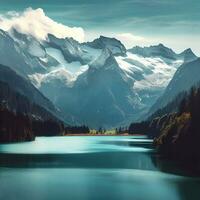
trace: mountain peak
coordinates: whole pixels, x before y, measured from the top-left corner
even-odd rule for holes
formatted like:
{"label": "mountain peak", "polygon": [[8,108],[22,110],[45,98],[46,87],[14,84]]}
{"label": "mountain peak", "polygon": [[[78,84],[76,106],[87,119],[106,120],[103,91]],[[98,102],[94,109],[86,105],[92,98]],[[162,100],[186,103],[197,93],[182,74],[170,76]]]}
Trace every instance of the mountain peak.
{"label": "mountain peak", "polygon": [[152,48],[159,48],[168,50],[173,51],[172,49],[168,47],[161,43],[157,44],[159,45],[153,45],[149,47]]}
{"label": "mountain peak", "polygon": [[105,48],[109,49],[112,53],[114,55],[119,55],[124,56],[126,53],[126,49],[124,45],[118,40],[115,38],[106,37],[101,35],[100,37],[91,42],[87,42],[86,44],[96,49],[105,49]]}
{"label": "mountain peak", "polygon": [[59,38],[54,35],[50,33],[47,35],[48,40],[54,40],[67,41],[65,40],[70,41],[78,43],[80,43],[72,37]]}
{"label": "mountain peak", "polygon": [[191,48],[187,48],[184,52],[192,52],[193,53]]}
{"label": "mountain peak", "polygon": [[187,54],[185,53],[190,54],[194,54],[191,48],[188,48],[184,50],[181,54]]}
{"label": "mountain peak", "polygon": [[107,65],[108,60],[110,60],[109,64],[110,63],[114,63],[117,64],[117,63],[111,51],[109,50],[111,49],[105,48],[104,48],[101,53],[99,57],[95,60],[94,59],[94,63],[93,61],[90,66],[93,68],[110,67],[110,65]]}
{"label": "mountain peak", "polygon": [[111,38],[101,35],[100,35],[99,39],[103,40],[110,39],[114,39],[116,38]]}
{"label": "mountain peak", "polygon": [[160,43],[156,46],[164,48],[169,48],[167,47],[161,43]]}
{"label": "mountain peak", "polygon": [[133,49],[128,50],[132,53],[140,55],[144,57],[154,57],[156,56],[170,59],[175,60],[176,58],[176,53],[171,49],[167,47],[160,43],[161,44],[155,45],[154,45],[147,47],[140,47],[138,46],[131,48]]}
{"label": "mountain peak", "polygon": [[197,59],[198,58],[194,53],[191,48],[189,48],[185,50],[181,53],[179,55],[184,61],[185,62],[190,62]]}

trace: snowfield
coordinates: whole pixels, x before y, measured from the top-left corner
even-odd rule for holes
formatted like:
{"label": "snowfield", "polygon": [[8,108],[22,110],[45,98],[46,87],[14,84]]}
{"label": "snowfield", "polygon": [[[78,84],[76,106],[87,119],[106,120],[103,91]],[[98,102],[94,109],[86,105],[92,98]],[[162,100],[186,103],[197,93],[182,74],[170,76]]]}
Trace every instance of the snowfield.
{"label": "snowfield", "polygon": [[121,69],[122,69],[126,72],[128,76],[133,78],[134,82],[134,84],[133,88],[137,90],[156,89],[160,88],[164,88],[166,87],[173,76],[177,69],[183,62],[182,60],[177,60],[173,61],[167,60],[161,57],[150,58],[148,57],[143,57],[139,55],[133,54],[128,52],[126,57],[121,57],[123,56],[116,57],[116,59]]}

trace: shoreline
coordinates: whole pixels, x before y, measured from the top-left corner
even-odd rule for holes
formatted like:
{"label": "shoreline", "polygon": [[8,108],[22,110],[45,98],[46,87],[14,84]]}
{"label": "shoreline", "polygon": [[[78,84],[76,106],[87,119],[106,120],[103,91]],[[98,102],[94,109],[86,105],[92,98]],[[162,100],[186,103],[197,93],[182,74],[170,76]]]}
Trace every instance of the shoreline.
{"label": "shoreline", "polygon": [[65,137],[70,136],[146,136],[142,134],[127,134],[129,133],[121,134],[86,134],[82,133],[84,134],[67,134],[63,135],[64,137],[67,136]]}

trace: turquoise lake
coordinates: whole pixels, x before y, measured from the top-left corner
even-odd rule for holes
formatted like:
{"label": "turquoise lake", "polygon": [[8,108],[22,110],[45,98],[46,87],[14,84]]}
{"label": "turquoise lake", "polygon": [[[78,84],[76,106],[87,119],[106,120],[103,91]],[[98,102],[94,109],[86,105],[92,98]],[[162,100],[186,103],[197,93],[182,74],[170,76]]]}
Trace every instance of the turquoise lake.
{"label": "turquoise lake", "polygon": [[200,179],[187,176],[173,164],[167,161],[160,160],[152,148],[152,141],[141,136],[73,136],[71,137],[54,137],[48,138],[44,137],[36,138],[37,141],[14,144],[8,144],[0,145],[0,200],[52,200],[56,199],[61,200],[132,200],[200,200]]}

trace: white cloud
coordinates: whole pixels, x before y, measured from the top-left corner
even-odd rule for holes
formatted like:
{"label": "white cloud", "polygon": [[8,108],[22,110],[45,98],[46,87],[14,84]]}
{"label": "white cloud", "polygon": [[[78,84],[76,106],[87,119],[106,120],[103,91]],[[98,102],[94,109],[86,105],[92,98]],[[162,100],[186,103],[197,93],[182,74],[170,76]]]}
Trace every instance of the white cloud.
{"label": "white cloud", "polygon": [[125,44],[125,46],[129,47],[133,47],[133,46],[141,44],[145,42],[145,39],[143,37],[134,35],[130,33],[119,33],[121,34],[117,34],[115,37],[121,41],[121,42]]}
{"label": "white cloud", "polygon": [[47,39],[46,38],[48,33],[50,33],[54,35],[59,38],[72,37],[78,41],[81,42],[85,41],[84,40],[84,31],[82,28],[78,27],[69,27],[62,24],[54,21],[45,15],[44,11],[40,8],[34,10],[31,8],[27,8],[24,12],[20,13],[13,11],[0,16],[0,29],[2,29],[5,31],[9,31],[13,28],[22,33],[30,34],[38,39],[43,40]]}

